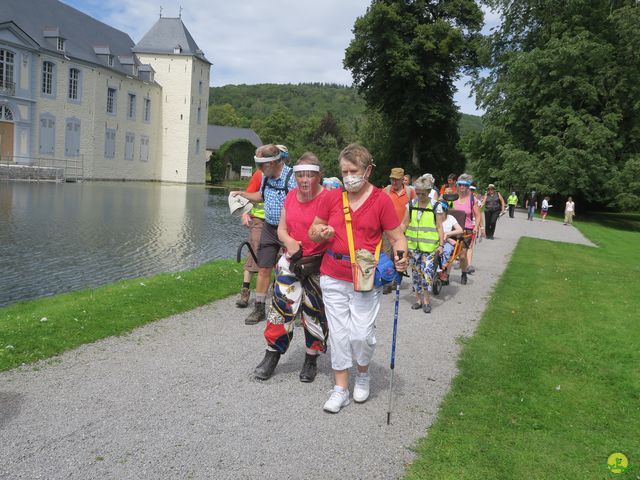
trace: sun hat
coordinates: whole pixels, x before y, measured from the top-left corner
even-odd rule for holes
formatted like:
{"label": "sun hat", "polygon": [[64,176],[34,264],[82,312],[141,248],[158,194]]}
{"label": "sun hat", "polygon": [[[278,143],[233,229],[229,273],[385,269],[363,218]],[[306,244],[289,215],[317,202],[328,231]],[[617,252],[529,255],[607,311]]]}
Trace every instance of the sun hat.
{"label": "sun hat", "polygon": [[495,186],[494,184],[490,184],[487,186],[487,190],[490,189],[494,189],[495,191]]}
{"label": "sun hat", "polygon": [[230,194],[228,198],[230,213],[234,215],[241,216],[242,214],[249,213],[253,207],[253,204],[248,200],[240,195],[234,195]]}
{"label": "sun hat", "polygon": [[402,179],[404,175],[404,170],[403,168],[395,167],[397,168],[392,168],[390,173],[389,178],[394,179]]}

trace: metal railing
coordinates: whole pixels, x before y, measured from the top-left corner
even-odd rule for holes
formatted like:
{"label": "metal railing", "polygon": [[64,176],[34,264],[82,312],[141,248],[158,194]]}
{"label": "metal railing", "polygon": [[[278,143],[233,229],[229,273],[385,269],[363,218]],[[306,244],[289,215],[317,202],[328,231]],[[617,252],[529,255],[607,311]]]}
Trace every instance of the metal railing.
{"label": "metal railing", "polygon": [[0,158],[0,167],[6,167],[2,169],[2,178],[7,179],[42,180],[55,181],[59,182],[68,181],[80,181],[84,179],[84,154],[77,157],[67,158],[17,156]]}

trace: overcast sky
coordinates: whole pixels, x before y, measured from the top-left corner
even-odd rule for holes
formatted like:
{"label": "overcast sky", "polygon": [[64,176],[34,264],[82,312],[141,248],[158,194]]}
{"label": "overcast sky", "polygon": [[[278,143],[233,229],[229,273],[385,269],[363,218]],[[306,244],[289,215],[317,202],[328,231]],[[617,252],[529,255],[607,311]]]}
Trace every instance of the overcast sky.
{"label": "overcast sky", "polygon": [[[63,0],[68,4],[130,35],[136,43],[157,22],[162,4],[162,16],[177,17],[182,4],[182,20],[207,58],[212,62],[211,79],[213,86],[234,84],[322,82],[352,85],[350,73],[342,68],[344,52],[352,37],[352,30],[355,19],[364,14],[370,2],[365,0],[179,0]],[[459,91],[454,98],[462,112],[479,115],[474,98],[468,98],[469,91],[464,78],[456,83]],[[487,27],[497,24],[497,18],[491,13],[485,16]],[[273,67],[265,68],[265,60]]]}

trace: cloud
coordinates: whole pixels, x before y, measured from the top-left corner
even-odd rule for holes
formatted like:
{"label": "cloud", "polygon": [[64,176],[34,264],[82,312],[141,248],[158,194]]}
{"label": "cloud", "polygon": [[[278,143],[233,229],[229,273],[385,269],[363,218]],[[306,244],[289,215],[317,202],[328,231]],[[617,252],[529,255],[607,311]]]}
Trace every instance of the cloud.
{"label": "cloud", "polygon": [[[162,13],[164,17],[177,17],[182,4],[182,19],[198,45],[213,64],[211,72],[212,85],[274,83],[323,82],[350,85],[352,80],[349,72],[342,68],[344,52],[350,41],[355,20],[366,12],[369,2],[364,0],[239,0],[235,1],[211,0],[182,0],[169,6],[160,0],[64,0],[69,4],[106,23],[127,33],[137,42],[156,23],[160,10],[160,2],[164,5]],[[464,113],[477,113],[473,100],[467,99],[469,88],[458,81],[459,93],[454,97]]]}

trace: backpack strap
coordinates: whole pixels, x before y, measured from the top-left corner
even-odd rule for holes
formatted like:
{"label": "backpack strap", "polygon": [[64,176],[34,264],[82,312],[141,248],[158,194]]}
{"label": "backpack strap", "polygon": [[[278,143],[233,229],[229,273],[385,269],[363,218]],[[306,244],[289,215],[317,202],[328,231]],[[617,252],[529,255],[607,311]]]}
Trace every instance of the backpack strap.
{"label": "backpack strap", "polygon": [[293,173],[293,169],[290,169],[285,177],[284,183],[284,187],[275,187],[268,183],[268,177],[263,177],[263,183],[261,189],[261,194],[264,200],[264,194],[267,186],[272,189],[279,191],[284,191],[286,196],[289,191],[289,182]]}
{"label": "backpack strap", "polygon": [[289,191],[289,182],[293,173],[293,169],[290,169],[285,178],[285,186],[284,184],[285,191],[285,195],[287,195]]}

